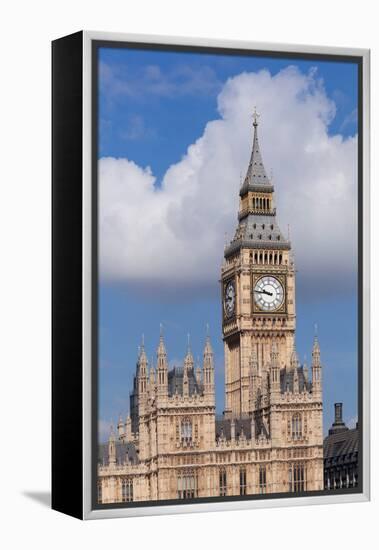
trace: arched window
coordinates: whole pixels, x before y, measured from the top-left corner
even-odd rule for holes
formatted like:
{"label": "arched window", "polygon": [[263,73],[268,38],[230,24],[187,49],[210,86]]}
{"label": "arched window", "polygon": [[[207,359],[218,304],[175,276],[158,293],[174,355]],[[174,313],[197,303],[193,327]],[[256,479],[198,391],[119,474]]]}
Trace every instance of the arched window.
{"label": "arched window", "polygon": [[261,464],[259,467],[259,493],[262,494],[266,493],[267,487],[266,470],[266,466]]}
{"label": "arched window", "polygon": [[300,439],[302,436],[302,421],[301,414],[299,413],[295,413],[292,417],[292,439]]}
{"label": "arched window", "polygon": [[225,468],[221,468],[219,474],[219,495],[222,496],[226,496],[227,494],[227,476]]}
{"label": "arched window", "polygon": [[290,464],[289,469],[289,490],[292,492],[302,492],[306,490],[306,466],[302,463],[293,463],[295,464]]}
{"label": "arched window", "polygon": [[181,425],[181,442],[184,443],[191,443],[192,441],[192,423],[190,419],[187,418],[182,420]]}
{"label": "arched window", "polygon": [[123,478],[122,481],[122,502],[132,502],[133,500],[133,480],[130,478]]}
{"label": "arched window", "polygon": [[192,469],[184,470],[179,472],[177,480],[177,493],[179,499],[189,499],[197,497],[197,480],[196,471]]}
{"label": "arched window", "polygon": [[240,495],[246,495],[247,488],[246,479],[246,468],[242,467],[240,470]]}

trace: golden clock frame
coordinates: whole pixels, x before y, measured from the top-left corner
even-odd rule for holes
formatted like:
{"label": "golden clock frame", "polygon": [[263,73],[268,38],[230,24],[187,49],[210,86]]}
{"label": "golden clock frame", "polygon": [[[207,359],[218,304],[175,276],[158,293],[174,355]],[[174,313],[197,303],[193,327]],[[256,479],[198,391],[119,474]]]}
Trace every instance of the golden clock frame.
{"label": "golden clock frame", "polygon": [[[265,315],[287,314],[287,273],[281,273],[274,272],[269,273],[266,269],[258,272],[253,272],[251,278],[251,291],[252,313],[257,313]],[[274,277],[279,280],[283,287],[284,293],[284,299],[282,305],[278,309],[271,311],[265,311],[259,308],[255,302],[254,295],[254,290],[256,282],[264,276]]]}

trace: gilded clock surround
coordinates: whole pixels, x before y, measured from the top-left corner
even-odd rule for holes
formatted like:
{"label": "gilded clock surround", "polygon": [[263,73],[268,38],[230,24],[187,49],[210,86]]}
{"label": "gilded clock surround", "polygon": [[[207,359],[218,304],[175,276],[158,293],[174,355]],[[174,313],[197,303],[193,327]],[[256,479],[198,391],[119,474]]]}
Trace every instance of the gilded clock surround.
{"label": "gilded clock surround", "polygon": [[[229,279],[225,281],[224,281],[222,289],[223,289],[222,294],[222,303],[223,315],[224,323],[227,323],[231,321],[236,315],[236,310],[237,306],[236,299],[237,298],[236,293],[236,285],[234,277]],[[232,313],[228,314],[227,310],[226,299],[226,291],[230,284],[231,285],[232,285],[234,289],[234,305]]]}
{"label": "gilded clock surround", "polygon": [[[270,315],[285,314],[287,311],[287,278],[285,274],[266,270],[264,272],[263,270],[259,272],[254,271],[252,274],[252,284],[251,282],[252,294],[251,302],[252,306],[252,312],[266,315]],[[254,290],[257,282],[265,276],[275,277],[281,284],[283,288],[284,296],[282,304],[277,309],[270,311],[266,311],[260,308],[256,303],[254,297]]]}

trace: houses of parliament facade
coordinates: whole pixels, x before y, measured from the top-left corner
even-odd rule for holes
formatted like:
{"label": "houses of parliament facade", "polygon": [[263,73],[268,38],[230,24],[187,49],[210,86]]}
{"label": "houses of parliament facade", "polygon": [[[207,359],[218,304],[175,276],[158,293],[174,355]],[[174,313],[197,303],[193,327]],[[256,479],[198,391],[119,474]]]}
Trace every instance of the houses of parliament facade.
{"label": "houses of parliament facade", "polygon": [[249,167],[241,187],[237,229],[232,240],[225,248],[221,276],[222,304],[222,326],[225,362],[225,408],[222,418],[216,417],[214,364],[212,346],[208,335],[205,340],[202,367],[196,366],[189,346],[182,366],[169,369],[166,349],[162,330],[157,349],[156,366],[150,368],[143,345],[140,350],[130,400],[130,416],[119,420],[116,434],[112,428],[108,443],[99,446],[97,486],[97,501],[102,504],[119,502],[152,501],[261,494],[296,493],[323,489],[322,369],[317,334],[314,339],[310,369],[299,361],[295,346],[296,315],[295,302],[295,266],[289,238],[284,237],[277,223],[273,184],[268,177],[263,163],[258,136],[258,116],[255,112],[253,119],[254,135]]}

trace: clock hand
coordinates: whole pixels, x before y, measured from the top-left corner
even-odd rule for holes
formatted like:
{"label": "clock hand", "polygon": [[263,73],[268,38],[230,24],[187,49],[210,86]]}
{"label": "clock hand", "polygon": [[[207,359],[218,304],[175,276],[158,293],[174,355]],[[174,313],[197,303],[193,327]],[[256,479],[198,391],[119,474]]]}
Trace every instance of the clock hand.
{"label": "clock hand", "polygon": [[274,294],[271,292],[269,292],[265,290],[260,291],[258,290],[254,290],[254,292],[264,294],[271,296]]}

